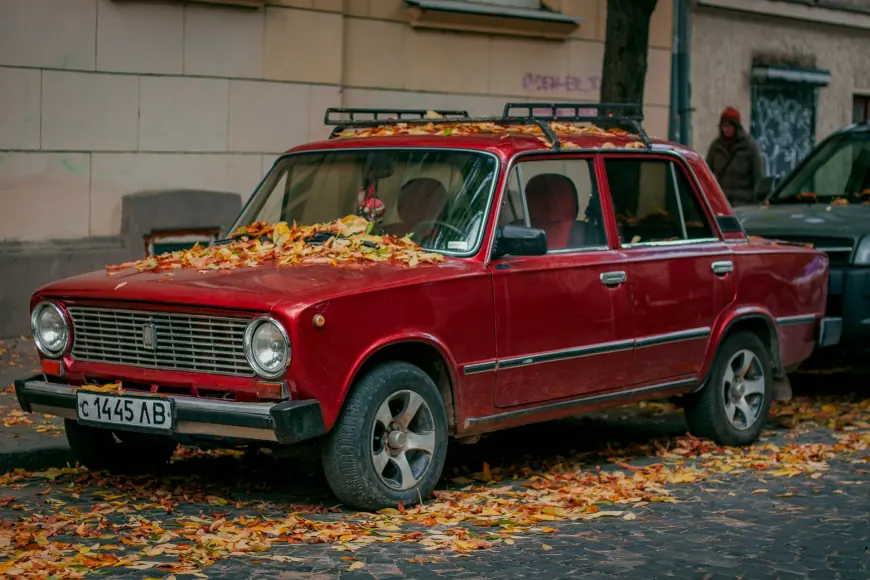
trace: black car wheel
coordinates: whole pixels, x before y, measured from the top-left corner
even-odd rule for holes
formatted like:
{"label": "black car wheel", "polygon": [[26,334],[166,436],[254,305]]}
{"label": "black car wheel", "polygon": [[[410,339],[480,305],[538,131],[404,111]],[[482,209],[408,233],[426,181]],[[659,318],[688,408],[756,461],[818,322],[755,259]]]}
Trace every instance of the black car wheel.
{"label": "black car wheel", "polygon": [[342,502],[355,509],[374,511],[399,504],[412,505],[428,498],[440,478],[446,455],[447,443],[447,416],[441,396],[431,378],[418,367],[404,362],[391,362],[375,368],[360,380],[350,394],[343,411],[326,440],[323,451],[323,466],[331,489]]}

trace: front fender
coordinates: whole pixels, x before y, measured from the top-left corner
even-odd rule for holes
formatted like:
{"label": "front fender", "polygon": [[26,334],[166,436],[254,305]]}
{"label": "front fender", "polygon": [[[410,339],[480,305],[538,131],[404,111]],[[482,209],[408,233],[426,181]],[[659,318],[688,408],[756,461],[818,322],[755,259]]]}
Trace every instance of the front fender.
{"label": "front fender", "polygon": [[[360,373],[365,366],[369,362],[379,353],[391,347],[412,343],[420,343],[425,344],[437,350],[446,365],[451,385],[456,386],[458,378],[456,374],[457,364],[454,358],[444,342],[431,334],[415,331],[400,334],[386,337],[375,342],[358,356],[344,380],[341,392],[342,407],[350,389],[359,377]],[[452,401],[444,401],[449,405]],[[454,396],[457,397],[454,388]]]}

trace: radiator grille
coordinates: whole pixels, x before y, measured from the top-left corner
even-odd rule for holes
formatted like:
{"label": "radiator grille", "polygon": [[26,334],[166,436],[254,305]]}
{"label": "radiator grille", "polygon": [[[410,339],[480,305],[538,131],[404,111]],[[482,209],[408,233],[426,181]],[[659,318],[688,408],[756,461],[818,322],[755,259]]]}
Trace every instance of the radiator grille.
{"label": "radiator grille", "polygon": [[72,319],[74,334],[73,356],[76,360],[119,364],[158,369],[187,371],[248,377],[255,375],[244,354],[243,335],[249,320],[244,318],[219,317],[140,310],[124,310],[98,307],[70,306],[68,310]]}

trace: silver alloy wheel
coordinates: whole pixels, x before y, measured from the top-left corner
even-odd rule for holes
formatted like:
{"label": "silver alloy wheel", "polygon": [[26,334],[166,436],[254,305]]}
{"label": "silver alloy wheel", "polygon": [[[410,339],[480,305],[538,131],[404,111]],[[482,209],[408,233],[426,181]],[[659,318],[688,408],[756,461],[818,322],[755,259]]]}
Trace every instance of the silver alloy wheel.
{"label": "silver alloy wheel", "polygon": [[727,363],[721,392],[724,400],[724,408],[727,418],[733,427],[740,431],[747,430],[756,423],[764,403],[765,391],[765,380],[764,371],[760,360],[752,351],[744,349],[736,352]]}
{"label": "silver alloy wheel", "polygon": [[383,483],[392,490],[404,491],[412,488],[424,477],[431,463],[435,448],[435,421],[429,406],[418,393],[408,390],[401,390],[389,395],[379,407],[372,430],[372,461],[376,472]]}

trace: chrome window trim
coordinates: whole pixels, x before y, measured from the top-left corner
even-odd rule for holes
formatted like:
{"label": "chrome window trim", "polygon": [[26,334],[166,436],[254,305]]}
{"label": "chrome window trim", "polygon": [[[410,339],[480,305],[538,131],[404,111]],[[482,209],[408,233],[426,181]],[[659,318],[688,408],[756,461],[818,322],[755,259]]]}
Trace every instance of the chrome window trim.
{"label": "chrome window trim", "polygon": [[[518,184],[524,215],[524,224],[526,227],[530,227],[530,219],[525,189],[525,184],[523,178],[522,166],[518,165],[515,168],[518,180]],[[499,222],[496,219],[496,224]],[[509,180],[507,184],[509,186]]]}
{"label": "chrome window trim", "polygon": [[383,151],[425,151],[440,152],[445,151],[477,154],[491,157],[495,161],[496,165],[485,208],[483,210],[484,227],[479,228],[477,238],[472,249],[465,252],[460,252],[448,250],[439,250],[424,248],[425,251],[442,254],[446,256],[461,258],[473,258],[479,254],[488,228],[486,226],[487,218],[491,212],[493,200],[496,196],[498,181],[502,168],[502,162],[498,155],[489,150],[483,149],[456,147],[406,146],[361,146],[357,147],[333,147],[312,149],[300,151],[285,152],[277,158],[253,191],[228,230],[228,234],[239,227],[239,220],[253,201],[256,193],[279,162],[289,157],[313,154],[321,154],[338,152]]}
{"label": "chrome window trim", "polygon": [[[537,154],[545,159],[557,155],[565,155],[564,151],[540,150],[520,152],[512,157],[506,167],[506,177],[504,185],[500,193],[502,198],[507,194],[509,186],[511,172],[516,168],[524,211],[524,223],[527,227],[531,227],[527,207],[527,203],[525,195],[525,186],[522,180],[522,173],[519,165],[524,161],[518,159]],[[493,222],[493,236],[484,260],[484,267],[491,263],[496,240],[495,232],[497,231],[503,204],[499,202]],[[545,256],[552,255],[568,254],[578,252],[609,250],[614,249],[609,246],[595,246],[575,248],[564,248],[552,250],[548,250]],[[598,151],[583,149],[571,149],[569,154],[582,153],[589,155],[589,151]],[[588,159],[594,162],[594,155],[590,157],[580,157],[574,159]],[[596,183],[598,189],[600,197],[600,184]],[[604,227],[604,235],[608,235]]]}
{"label": "chrome window trim", "polygon": [[[741,239],[726,238],[718,223],[717,217],[694,170],[683,155],[675,150],[659,148],[654,144],[652,149],[641,150],[637,149],[619,148],[604,150],[600,148],[579,148],[567,150],[557,150],[541,149],[521,152],[514,155],[508,162],[506,166],[506,175],[509,175],[513,167],[527,157],[540,157],[544,158],[567,155],[600,155],[604,158],[610,154],[629,155],[647,155],[651,153],[675,158],[682,164],[693,183],[696,196],[699,191],[701,200],[709,216],[712,216],[711,226],[714,234],[719,237],[693,241],[694,242],[721,241],[727,243],[749,243],[745,233]],[[491,263],[495,240],[494,234],[485,255],[483,262],[485,266]],[[493,224],[493,234],[497,226],[500,210],[500,203]],[[608,248],[617,250],[626,247],[617,240],[617,248]],[[504,194],[504,187],[500,193]]]}
{"label": "chrome window trim", "polygon": [[675,197],[676,197],[681,229],[684,239],[689,240],[688,236],[685,217],[679,192],[679,185],[676,172],[675,163],[669,163],[669,166],[672,184],[673,184]]}
{"label": "chrome window trim", "polygon": [[621,249],[627,249],[649,247],[675,247],[691,245],[708,244],[717,243],[723,241],[717,238],[703,238],[705,239],[683,240],[655,241],[651,242],[639,242],[621,245]]}
{"label": "chrome window trim", "polygon": [[587,246],[589,247],[572,248],[568,248],[549,250],[546,255],[562,255],[578,253],[598,252],[605,251],[616,251],[607,246]]}

